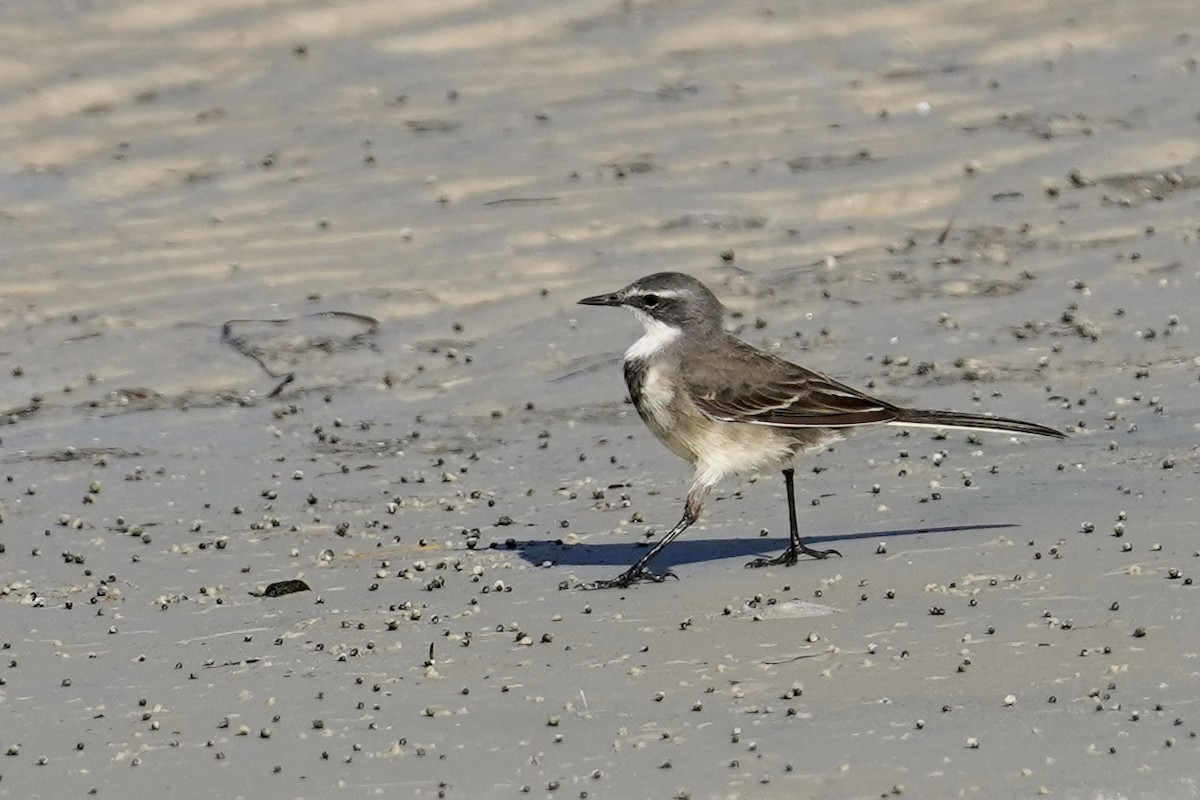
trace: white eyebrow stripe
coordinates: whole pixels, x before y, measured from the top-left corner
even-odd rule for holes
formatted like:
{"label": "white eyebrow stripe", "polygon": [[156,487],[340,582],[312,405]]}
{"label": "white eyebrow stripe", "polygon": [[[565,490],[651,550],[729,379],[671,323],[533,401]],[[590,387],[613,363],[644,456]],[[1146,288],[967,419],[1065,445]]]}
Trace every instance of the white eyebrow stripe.
{"label": "white eyebrow stripe", "polygon": [[652,294],[662,298],[678,298],[681,294],[680,290],[670,289],[656,290],[648,289],[644,289],[639,287],[629,291],[628,295],[644,296]]}

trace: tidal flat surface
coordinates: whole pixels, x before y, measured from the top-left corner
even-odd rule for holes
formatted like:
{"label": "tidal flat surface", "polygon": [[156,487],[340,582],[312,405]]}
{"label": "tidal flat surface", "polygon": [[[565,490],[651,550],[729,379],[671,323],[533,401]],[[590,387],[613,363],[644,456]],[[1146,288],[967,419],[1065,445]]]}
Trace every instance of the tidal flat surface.
{"label": "tidal flat surface", "polygon": [[[0,7],[0,757],[0,797],[489,798],[1178,798],[1198,796],[1200,665],[1198,491],[1200,247],[1200,29],[1193,2],[822,2],[785,6],[711,2],[261,2],[10,3]],[[989,434],[867,430],[798,465],[803,533],[844,557],[758,571],[742,564],[786,544],[783,481],[774,473],[722,484],[701,521],[662,558],[680,580],[617,591],[581,591],[580,584],[619,573],[678,518],[691,470],[652,439],[626,401],[619,360],[640,330],[631,316],[574,303],[657,270],[684,270],[712,285],[745,340],[902,404],[1019,416],[1070,432],[1065,443]]]}

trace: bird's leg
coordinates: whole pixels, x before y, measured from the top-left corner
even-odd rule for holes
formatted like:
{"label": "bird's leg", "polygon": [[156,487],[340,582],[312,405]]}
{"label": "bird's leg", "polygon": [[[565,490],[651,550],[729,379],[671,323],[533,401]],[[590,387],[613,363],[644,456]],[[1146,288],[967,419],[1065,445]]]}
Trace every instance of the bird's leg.
{"label": "bird's leg", "polygon": [[790,543],[783,553],[774,558],[759,558],[750,562],[745,566],[753,568],[781,565],[790,566],[797,564],[801,553],[817,559],[823,559],[833,555],[841,556],[840,552],[834,549],[822,550],[816,550],[805,545],[799,536],[795,505],[794,476],[794,469],[790,467],[783,470],[787,497],[790,531]]}
{"label": "bird's leg", "polygon": [[685,531],[695,520],[686,510],[683,516],[676,525],[641,558],[625,572],[613,579],[601,580],[588,584],[584,588],[588,589],[625,588],[637,582],[662,582],[668,577],[678,577],[668,571],[659,575],[649,571],[648,566],[653,559],[675,539]]}
{"label": "bird's leg", "polygon": [[637,582],[661,582],[670,577],[678,577],[669,571],[658,574],[649,571],[648,566],[651,561],[698,519],[704,501],[711,489],[711,484],[703,483],[698,479],[693,485],[687,496],[684,513],[678,523],[641,558],[625,572],[613,579],[601,580],[586,584],[581,588],[590,589],[625,588]]}

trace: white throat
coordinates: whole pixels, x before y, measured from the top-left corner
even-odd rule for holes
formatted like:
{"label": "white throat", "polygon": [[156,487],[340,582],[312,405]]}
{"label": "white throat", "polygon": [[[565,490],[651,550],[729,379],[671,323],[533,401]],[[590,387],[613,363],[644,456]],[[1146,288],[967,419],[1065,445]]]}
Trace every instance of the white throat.
{"label": "white throat", "polygon": [[644,328],[644,335],[633,343],[624,355],[625,361],[636,361],[650,359],[660,353],[678,339],[683,333],[682,329],[668,324],[654,318],[640,309],[630,309],[642,324]]}

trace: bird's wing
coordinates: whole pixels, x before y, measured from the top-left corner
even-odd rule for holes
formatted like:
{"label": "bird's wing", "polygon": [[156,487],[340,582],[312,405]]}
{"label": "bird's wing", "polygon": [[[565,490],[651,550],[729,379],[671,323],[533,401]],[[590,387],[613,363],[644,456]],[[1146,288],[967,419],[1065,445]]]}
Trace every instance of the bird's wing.
{"label": "bird's wing", "polygon": [[731,353],[732,359],[719,366],[725,360],[699,357],[685,359],[681,366],[689,393],[702,411],[713,419],[781,427],[847,427],[895,420],[900,409],[818,373],[757,350],[737,340],[732,340],[735,346]]}

